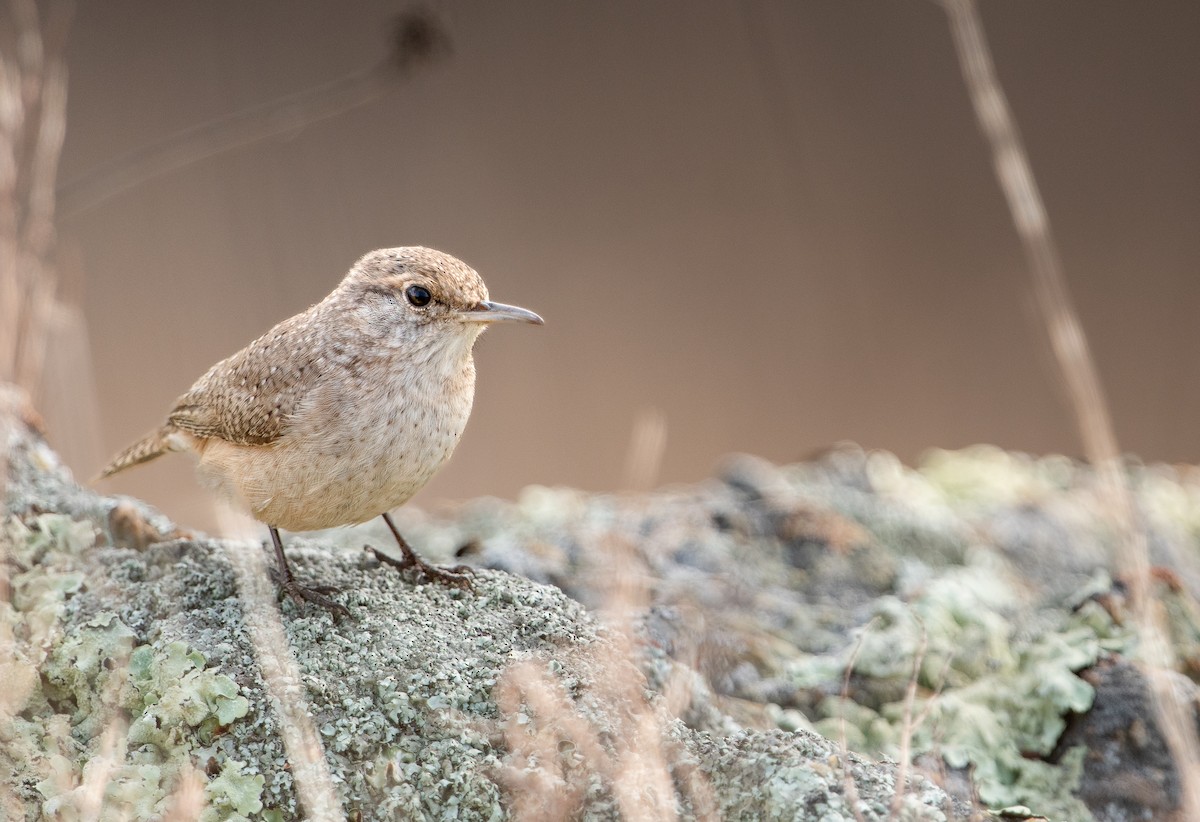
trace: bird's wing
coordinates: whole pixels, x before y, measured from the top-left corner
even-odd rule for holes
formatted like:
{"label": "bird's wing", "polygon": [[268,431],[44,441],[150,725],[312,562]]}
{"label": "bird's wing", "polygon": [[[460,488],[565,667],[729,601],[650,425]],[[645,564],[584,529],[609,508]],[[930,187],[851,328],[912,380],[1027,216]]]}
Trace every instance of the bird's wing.
{"label": "bird's wing", "polygon": [[311,326],[302,321],[303,314],[283,322],[242,350],[215,365],[178,399],[167,423],[200,438],[218,438],[234,443],[248,445],[266,445],[278,439],[285,433],[294,413],[308,391],[319,379],[320,362],[314,357],[311,336],[305,330]]}

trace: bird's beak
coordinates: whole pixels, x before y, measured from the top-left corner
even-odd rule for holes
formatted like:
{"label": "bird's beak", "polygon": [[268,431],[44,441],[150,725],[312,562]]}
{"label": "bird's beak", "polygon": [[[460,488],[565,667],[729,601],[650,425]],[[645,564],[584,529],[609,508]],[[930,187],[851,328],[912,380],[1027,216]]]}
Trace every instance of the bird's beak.
{"label": "bird's beak", "polygon": [[520,307],[488,301],[482,301],[471,308],[457,312],[457,317],[460,321],[487,324],[499,322],[521,322],[540,325],[544,324],[543,319],[535,313]]}

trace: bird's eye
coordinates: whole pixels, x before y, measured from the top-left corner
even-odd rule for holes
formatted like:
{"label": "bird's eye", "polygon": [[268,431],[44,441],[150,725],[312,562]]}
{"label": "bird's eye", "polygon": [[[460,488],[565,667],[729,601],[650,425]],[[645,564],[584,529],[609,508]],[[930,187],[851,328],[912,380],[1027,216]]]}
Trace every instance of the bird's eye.
{"label": "bird's eye", "polygon": [[416,307],[425,307],[431,300],[431,294],[429,290],[424,287],[417,285],[411,285],[405,291],[405,295],[410,304]]}

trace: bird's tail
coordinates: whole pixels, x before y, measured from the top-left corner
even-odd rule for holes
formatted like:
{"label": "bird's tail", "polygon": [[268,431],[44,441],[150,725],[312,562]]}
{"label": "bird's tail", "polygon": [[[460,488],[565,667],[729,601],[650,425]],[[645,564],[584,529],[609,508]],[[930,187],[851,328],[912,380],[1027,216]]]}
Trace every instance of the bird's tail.
{"label": "bird's tail", "polygon": [[100,472],[96,479],[103,479],[130,467],[152,460],[173,449],[170,437],[177,430],[169,426],[163,426],[147,435],[122,451],[112,459],[108,465]]}

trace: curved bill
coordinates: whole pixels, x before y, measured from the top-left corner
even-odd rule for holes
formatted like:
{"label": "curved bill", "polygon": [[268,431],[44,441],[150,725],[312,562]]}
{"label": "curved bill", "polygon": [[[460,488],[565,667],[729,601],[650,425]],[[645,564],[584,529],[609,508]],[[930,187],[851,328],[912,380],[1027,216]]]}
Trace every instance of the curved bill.
{"label": "curved bill", "polygon": [[482,301],[472,308],[457,312],[457,317],[462,321],[484,323],[507,322],[521,322],[540,325],[544,323],[543,319],[535,313],[526,309],[515,306],[489,301]]}

